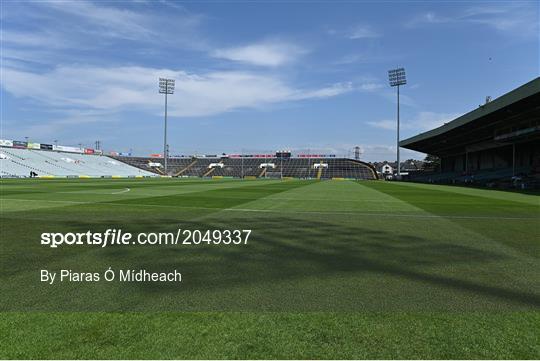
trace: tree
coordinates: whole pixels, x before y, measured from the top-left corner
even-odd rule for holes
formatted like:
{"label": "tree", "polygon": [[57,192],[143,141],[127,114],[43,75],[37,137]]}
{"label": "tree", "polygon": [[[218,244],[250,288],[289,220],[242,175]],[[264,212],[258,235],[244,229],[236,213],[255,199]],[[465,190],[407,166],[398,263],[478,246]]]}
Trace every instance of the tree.
{"label": "tree", "polygon": [[432,170],[434,171],[439,169],[440,167],[441,162],[439,157],[437,156],[428,154],[425,158],[424,161],[423,169],[426,170]]}

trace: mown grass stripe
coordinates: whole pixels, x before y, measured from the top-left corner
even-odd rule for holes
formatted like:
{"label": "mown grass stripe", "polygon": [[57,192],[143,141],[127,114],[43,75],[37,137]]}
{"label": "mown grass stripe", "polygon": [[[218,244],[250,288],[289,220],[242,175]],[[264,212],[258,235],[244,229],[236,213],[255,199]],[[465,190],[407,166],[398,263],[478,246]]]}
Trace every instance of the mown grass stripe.
{"label": "mown grass stripe", "polygon": [[[432,218],[439,219],[443,218],[456,219],[498,220],[532,220],[536,221],[537,217],[507,217],[485,216],[464,216],[446,215],[424,214],[397,214],[376,212],[368,213],[349,211],[294,211],[265,209],[245,208],[238,208],[226,208],[220,209],[220,211],[243,212],[268,213],[307,214],[325,214],[348,215],[354,215],[370,217],[386,217],[409,218],[429,219]],[[32,202],[55,203],[64,203],[68,205],[80,204],[81,205],[89,205],[98,204],[118,206],[125,206],[125,203],[117,202],[93,202],[71,201],[39,200],[21,199],[5,198],[5,200]],[[133,203],[129,204],[136,207],[186,209],[216,210],[216,207],[185,206],[152,204]]]}

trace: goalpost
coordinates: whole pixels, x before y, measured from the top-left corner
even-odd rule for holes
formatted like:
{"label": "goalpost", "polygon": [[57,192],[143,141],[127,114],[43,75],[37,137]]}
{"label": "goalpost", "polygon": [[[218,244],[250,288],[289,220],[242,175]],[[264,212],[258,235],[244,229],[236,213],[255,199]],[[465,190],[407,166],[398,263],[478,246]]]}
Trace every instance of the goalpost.
{"label": "goalpost", "polygon": [[281,179],[282,177],[282,172],[280,171],[269,171],[267,170],[266,174],[266,178]]}

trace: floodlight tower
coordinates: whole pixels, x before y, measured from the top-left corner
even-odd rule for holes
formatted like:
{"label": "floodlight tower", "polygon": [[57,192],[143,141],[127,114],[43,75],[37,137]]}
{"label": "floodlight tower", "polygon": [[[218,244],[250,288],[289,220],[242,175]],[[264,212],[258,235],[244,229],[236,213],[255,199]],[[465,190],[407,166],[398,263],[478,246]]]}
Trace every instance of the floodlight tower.
{"label": "floodlight tower", "polygon": [[168,166],[167,168],[168,156],[167,133],[167,94],[174,94],[175,80],[171,79],[163,78],[159,78],[159,94],[165,94],[165,102],[164,125],[164,155],[163,153],[164,161],[164,166],[165,174],[167,174]]}
{"label": "floodlight tower", "polygon": [[404,68],[393,69],[388,71],[389,78],[389,82],[391,87],[397,87],[397,178],[399,179],[401,178],[400,167],[400,148],[399,144],[400,134],[400,104],[399,99],[400,91],[399,93],[400,85],[406,85],[406,76]]}
{"label": "floodlight tower", "polygon": [[355,160],[360,160],[361,150],[362,149],[358,146],[357,146],[354,148]]}

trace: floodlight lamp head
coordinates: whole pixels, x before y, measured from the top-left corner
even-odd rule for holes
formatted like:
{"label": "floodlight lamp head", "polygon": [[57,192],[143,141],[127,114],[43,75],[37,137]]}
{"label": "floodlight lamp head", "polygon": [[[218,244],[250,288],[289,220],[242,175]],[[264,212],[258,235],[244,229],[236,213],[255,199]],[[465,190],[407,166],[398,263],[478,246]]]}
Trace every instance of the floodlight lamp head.
{"label": "floodlight lamp head", "polygon": [[159,78],[159,93],[164,94],[172,94],[174,93],[175,83],[175,79]]}
{"label": "floodlight lamp head", "polygon": [[398,69],[393,69],[388,71],[389,79],[390,86],[395,87],[393,86],[405,85],[406,83],[406,78],[405,69],[403,68],[396,68]]}

